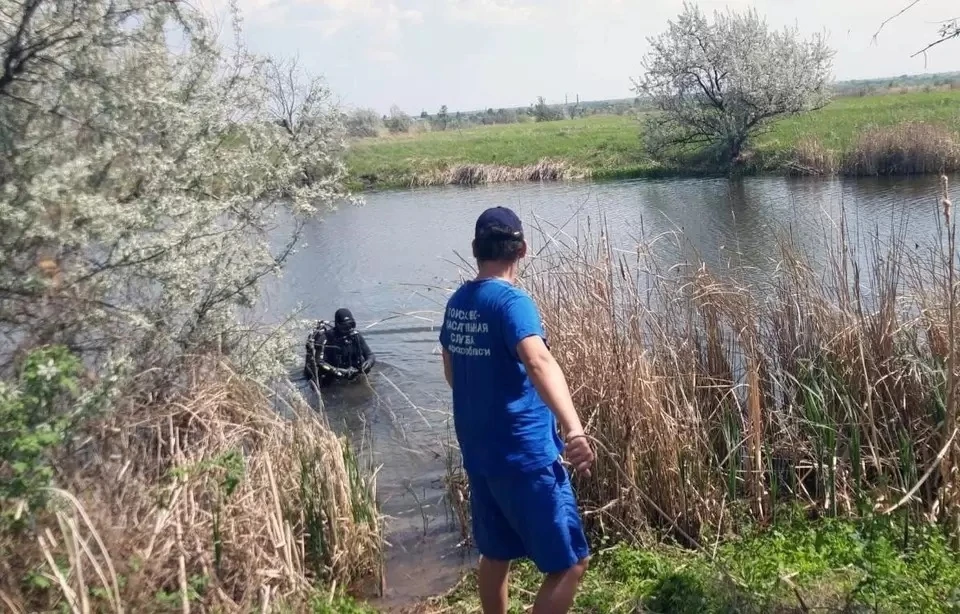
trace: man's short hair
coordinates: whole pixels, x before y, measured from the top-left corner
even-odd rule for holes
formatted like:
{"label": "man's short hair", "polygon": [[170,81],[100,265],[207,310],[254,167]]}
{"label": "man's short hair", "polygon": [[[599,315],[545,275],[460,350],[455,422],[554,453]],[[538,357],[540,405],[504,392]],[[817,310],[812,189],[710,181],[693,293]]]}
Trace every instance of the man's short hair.
{"label": "man's short hair", "polygon": [[513,262],[519,260],[524,246],[524,237],[522,224],[518,216],[508,208],[502,207],[496,207],[485,210],[478,218],[476,223],[473,250],[474,257],[480,262],[489,261],[500,261]]}

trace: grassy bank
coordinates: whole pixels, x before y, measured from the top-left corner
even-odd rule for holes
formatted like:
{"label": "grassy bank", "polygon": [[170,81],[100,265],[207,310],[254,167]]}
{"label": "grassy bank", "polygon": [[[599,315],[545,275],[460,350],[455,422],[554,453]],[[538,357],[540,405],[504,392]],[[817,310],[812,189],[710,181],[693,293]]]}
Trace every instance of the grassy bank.
{"label": "grassy bank", "polygon": [[[682,173],[684,169],[666,169],[651,161],[644,151],[640,139],[641,126],[633,116],[594,116],[574,120],[479,127],[354,141],[347,159],[352,182],[357,186],[381,188],[450,183],[472,176],[463,169],[489,167],[491,177],[528,178],[510,174],[503,170],[552,163],[563,168],[566,177],[620,178]],[[894,126],[908,122],[935,124],[940,132],[960,131],[960,90],[840,98],[823,110],[781,121],[757,140],[750,169],[767,172],[788,172],[800,170],[832,172],[838,170],[847,155],[866,145],[858,141],[873,129]]]}
{"label": "grassy bank", "polygon": [[649,165],[640,148],[635,119],[619,116],[595,116],[588,118],[553,122],[484,126],[463,130],[450,129],[445,131],[353,141],[347,160],[352,181],[377,187],[399,187],[416,184],[419,177],[427,177],[460,164],[481,164],[517,167],[534,165],[544,159],[562,161],[581,170],[596,174],[603,169],[619,169]]}
{"label": "grassy bank", "polygon": [[[620,546],[598,548],[572,612],[604,614],[640,612],[683,614],[790,612],[955,612],[960,608],[960,560],[939,529],[902,522],[907,518],[875,518],[853,521],[825,519],[813,521],[800,516],[782,519],[776,526],[721,543],[704,554],[655,543],[643,549]],[[410,610],[417,612],[479,613],[475,578],[469,577],[451,593]],[[531,605],[542,577],[529,563],[516,566],[512,579],[510,612],[520,612]]]}

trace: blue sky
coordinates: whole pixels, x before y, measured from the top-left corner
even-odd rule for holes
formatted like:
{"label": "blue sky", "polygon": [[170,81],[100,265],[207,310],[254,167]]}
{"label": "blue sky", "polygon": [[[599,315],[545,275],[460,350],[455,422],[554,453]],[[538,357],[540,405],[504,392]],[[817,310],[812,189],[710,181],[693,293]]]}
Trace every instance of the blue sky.
{"label": "blue sky", "polygon": [[[586,100],[631,97],[630,77],[639,75],[647,37],[659,33],[681,9],[683,0],[240,0],[245,37],[253,50],[278,55],[298,55],[302,64],[314,73],[322,74],[345,106],[371,107],[385,113],[394,103],[410,113],[434,112],[443,104],[454,110],[528,105],[541,95],[554,102],[579,95]],[[912,0],[704,0],[698,4],[705,10],[754,7],[774,26],[797,25],[802,32],[826,31],[836,52],[835,71],[839,79],[876,77],[913,73],[960,70],[960,39],[932,51],[925,59],[909,57],[936,36],[936,21],[960,16],[956,0],[923,0],[883,30],[875,42],[872,37],[882,22],[904,8]],[[225,0],[194,0],[210,12],[223,16]]]}

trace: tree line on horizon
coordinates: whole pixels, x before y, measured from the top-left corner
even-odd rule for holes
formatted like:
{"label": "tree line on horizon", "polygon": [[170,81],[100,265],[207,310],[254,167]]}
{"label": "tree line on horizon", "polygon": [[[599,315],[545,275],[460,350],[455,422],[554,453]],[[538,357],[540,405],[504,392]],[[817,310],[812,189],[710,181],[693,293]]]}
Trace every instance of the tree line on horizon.
{"label": "tree line on horizon", "polygon": [[[371,108],[357,108],[345,113],[343,119],[348,135],[353,138],[373,138],[388,133],[396,134],[414,132],[439,131],[489,125],[502,125],[535,121],[554,121],[599,115],[624,115],[653,108],[652,101],[640,97],[551,104],[541,97],[528,107],[505,107],[465,112],[450,112],[447,105],[442,105],[438,111],[432,114],[424,110],[418,116],[410,115],[394,104],[388,114],[382,114]],[[897,93],[902,94],[917,91],[960,90],[960,71],[931,74],[905,74],[893,77],[841,81],[831,84],[834,97],[862,97]]]}
{"label": "tree line on horizon", "polygon": [[596,115],[624,115],[638,110],[644,104],[639,98],[615,100],[553,104],[549,103],[542,95],[529,107],[505,107],[465,112],[459,111],[451,112],[446,104],[435,113],[431,114],[425,110],[415,117],[405,112],[397,105],[392,106],[389,113],[382,115],[372,108],[358,108],[345,115],[344,122],[349,136],[356,138],[369,138],[379,136],[385,133],[396,134],[415,132],[442,131],[478,126],[514,124],[518,123],[556,121]]}

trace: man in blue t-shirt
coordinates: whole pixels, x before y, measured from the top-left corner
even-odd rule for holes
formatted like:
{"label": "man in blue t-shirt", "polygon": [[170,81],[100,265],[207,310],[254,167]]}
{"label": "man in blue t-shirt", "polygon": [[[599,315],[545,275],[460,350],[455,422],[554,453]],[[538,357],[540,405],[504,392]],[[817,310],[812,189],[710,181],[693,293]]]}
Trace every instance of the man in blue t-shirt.
{"label": "man in blue t-shirt", "polygon": [[562,452],[574,469],[587,475],[595,457],[575,409],[563,373],[547,347],[538,309],[530,296],[515,286],[519,261],[527,251],[520,219],[509,209],[498,207],[486,210],[476,222],[473,252],[480,270],[476,279],[462,285],[448,301],[440,335],[445,376],[452,389],[455,428],[470,485],[474,537],[481,555],[477,581],[484,613],[506,613],[508,573],[511,560],[529,557],[546,576],[536,599],[534,614],[568,612],[588,562],[589,550],[566,468],[559,459]]}

